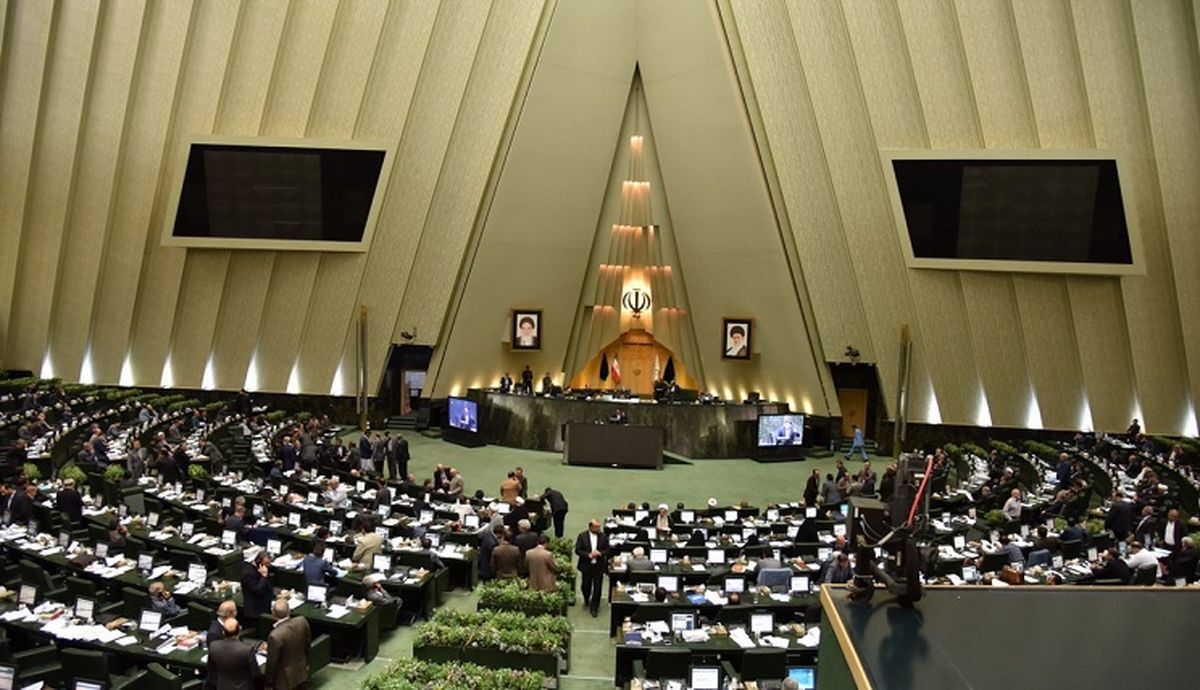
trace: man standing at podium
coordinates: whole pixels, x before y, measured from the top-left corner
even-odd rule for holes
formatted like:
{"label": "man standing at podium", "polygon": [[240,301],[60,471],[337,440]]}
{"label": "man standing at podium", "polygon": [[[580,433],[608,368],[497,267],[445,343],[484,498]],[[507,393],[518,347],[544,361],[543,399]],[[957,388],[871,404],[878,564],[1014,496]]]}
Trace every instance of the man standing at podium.
{"label": "man standing at podium", "polygon": [[597,618],[602,595],[603,581],[607,565],[606,553],[609,547],[607,536],[602,532],[600,520],[593,518],[588,525],[588,529],[577,536],[575,551],[578,557],[578,569],[581,575],[581,587],[584,599],[592,616]]}

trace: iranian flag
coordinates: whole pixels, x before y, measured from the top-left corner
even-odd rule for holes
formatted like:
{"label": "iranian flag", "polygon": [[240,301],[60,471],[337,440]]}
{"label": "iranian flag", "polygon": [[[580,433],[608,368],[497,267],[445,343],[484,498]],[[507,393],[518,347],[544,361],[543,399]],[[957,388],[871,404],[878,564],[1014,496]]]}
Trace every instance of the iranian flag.
{"label": "iranian flag", "polygon": [[610,369],[612,379],[615,384],[619,384],[621,381],[621,375],[618,358],[614,354]]}

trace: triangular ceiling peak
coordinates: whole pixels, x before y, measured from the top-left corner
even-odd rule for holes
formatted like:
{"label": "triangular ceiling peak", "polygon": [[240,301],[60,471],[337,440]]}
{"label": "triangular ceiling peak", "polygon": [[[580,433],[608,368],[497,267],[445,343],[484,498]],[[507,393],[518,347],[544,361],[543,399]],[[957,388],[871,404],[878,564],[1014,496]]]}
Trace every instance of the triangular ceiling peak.
{"label": "triangular ceiling peak", "polygon": [[[624,118],[614,151],[610,176],[580,294],[574,332],[569,345],[566,370],[573,386],[622,387],[645,393],[662,371],[668,357],[672,357],[680,378],[693,385],[702,384],[703,377],[677,245],[655,147],[650,113],[645,99],[639,66],[634,66]],[[611,358],[622,350],[639,361],[626,363],[622,381],[600,380],[598,364],[604,352]],[[639,330],[650,336],[631,339],[622,336]]]}

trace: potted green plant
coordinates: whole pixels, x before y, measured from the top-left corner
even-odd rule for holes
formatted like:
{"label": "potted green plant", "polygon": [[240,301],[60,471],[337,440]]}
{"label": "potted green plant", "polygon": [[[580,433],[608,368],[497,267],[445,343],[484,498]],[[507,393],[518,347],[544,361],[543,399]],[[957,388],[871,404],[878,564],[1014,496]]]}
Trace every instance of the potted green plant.
{"label": "potted green plant", "polygon": [[87,474],[79,467],[73,464],[70,464],[61,469],[59,473],[60,478],[65,479],[71,479],[77,486],[81,487],[87,482]]}
{"label": "potted green plant", "polygon": [[983,517],[983,522],[990,528],[996,528],[1002,525],[1006,522],[1006,518],[1002,510],[994,509],[986,512]]}
{"label": "potted green plant", "polygon": [[408,658],[393,660],[384,671],[369,678],[362,687],[367,690],[542,690],[546,681],[545,675],[541,672],[510,669],[489,669],[470,664],[457,663],[453,664],[432,663],[417,659]]}
{"label": "potted green plant", "polygon": [[42,472],[38,465],[32,462],[26,462],[23,466],[23,474],[28,481],[36,482],[41,480],[43,476]]}

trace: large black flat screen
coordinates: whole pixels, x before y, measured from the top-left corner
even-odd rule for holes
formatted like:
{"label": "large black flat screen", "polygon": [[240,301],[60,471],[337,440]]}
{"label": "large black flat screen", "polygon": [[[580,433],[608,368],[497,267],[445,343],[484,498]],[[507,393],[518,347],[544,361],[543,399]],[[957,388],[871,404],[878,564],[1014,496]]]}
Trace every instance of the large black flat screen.
{"label": "large black flat screen", "polygon": [[959,259],[1124,264],[1133,263],[1120,185],[1115,160],[892,160],[915,259]]}
{"label": "large black flat screen", "polygon": [[386,151],[372,150],[201,144],[191,145],[173,231],[174,237],[355,242],[362,241]]}

